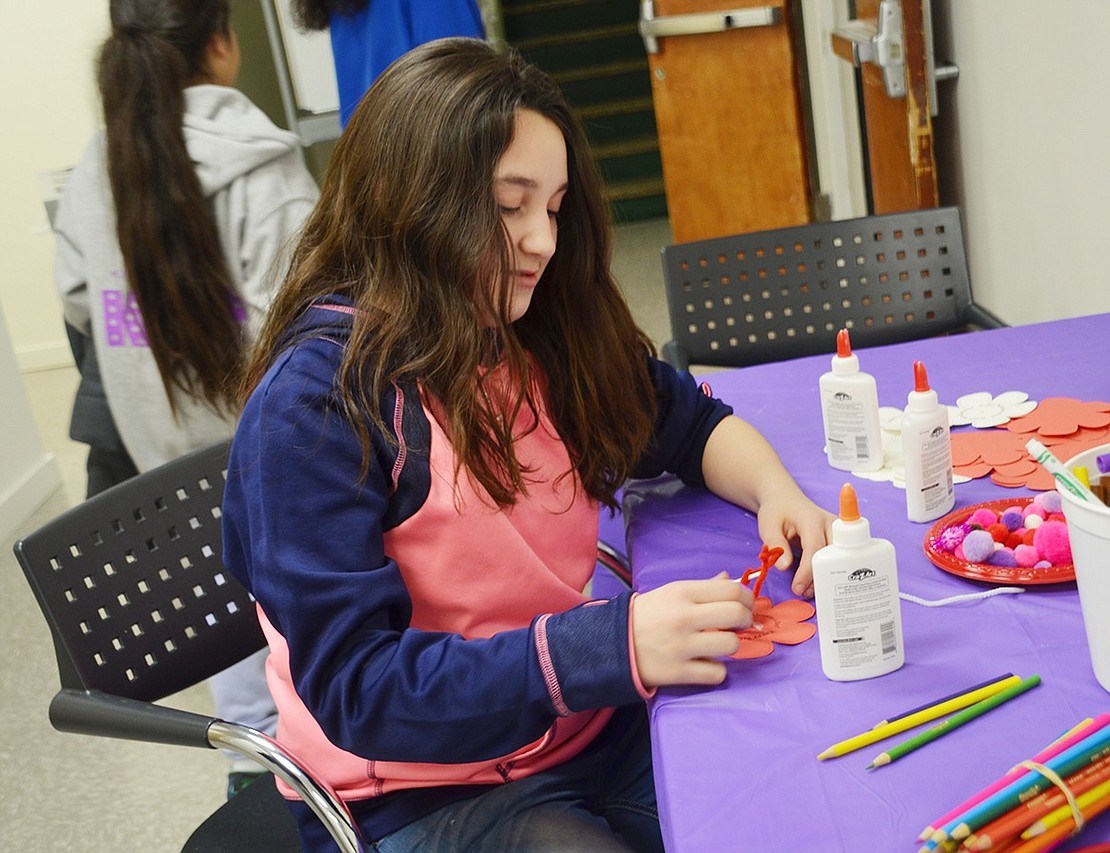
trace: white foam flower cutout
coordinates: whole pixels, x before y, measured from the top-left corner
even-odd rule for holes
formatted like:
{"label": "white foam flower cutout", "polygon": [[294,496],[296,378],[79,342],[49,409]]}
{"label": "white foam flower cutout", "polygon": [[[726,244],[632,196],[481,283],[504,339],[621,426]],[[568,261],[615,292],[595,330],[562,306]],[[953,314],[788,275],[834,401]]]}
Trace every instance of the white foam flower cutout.
{"label": "white foam flower cutout", "polygon": [[[905,489],[905,470],[901,434],[903,410],[892,407],[881,407],[879,411],[883,464],[879,470],[866,472],[856,471],[851,472],[854,476],[878,482],[890,481],[896,488]],[[952,477],[954,483],[966,482],[971,478],[956,474]]]}
{"label": "white foam flower cutout", "polygon": [[958,397],[955,405],[948,408],[950,426],[970,425],[978,429],[983,429],[1005,425],[1012,419],[1029,414],[1036,408],[1038,402],[1029,400],[1028,393],[1017,391],[1007,391],[995,397],[988,392],[980,391]]}

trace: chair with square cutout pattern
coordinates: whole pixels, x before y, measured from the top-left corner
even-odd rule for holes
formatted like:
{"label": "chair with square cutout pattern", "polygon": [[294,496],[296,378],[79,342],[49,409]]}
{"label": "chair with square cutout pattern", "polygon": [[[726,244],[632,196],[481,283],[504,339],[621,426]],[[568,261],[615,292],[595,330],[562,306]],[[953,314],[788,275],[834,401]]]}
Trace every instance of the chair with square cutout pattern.
{"label": "chair with square cutout pattern", "polygon": [[[250,758],[287,782],[322,820],[342,852],[363,850],[359,835],[344,805],[327,785],[313,778],[277,741],[251,727],[154,703],[200,682],[265,646],[251,596],[222,566],[221,508],[230,442],[223,442],[139,475],[85,501],[19,540],[13,549],[51,629],[62,687],[49,704],[49,718],[58,731],[186,746],[229,749]],[[259,849],[300,851],[296,824],[270,779],[264,777],[234,796],[198,828],[184,848],[190,851]]]}
{"label": "chair with square cutout pattern", "polygon": [[798,226],[673,245],[663,248],[664,277],[673,339],[664,345],[663,358],[681,370],[692,364],[737,367],[835,351],[837,331],[848,327],[854,348],[906,341],[975,328],[998,328],[1007,324],[973,301],[958,207],[943,207]]}

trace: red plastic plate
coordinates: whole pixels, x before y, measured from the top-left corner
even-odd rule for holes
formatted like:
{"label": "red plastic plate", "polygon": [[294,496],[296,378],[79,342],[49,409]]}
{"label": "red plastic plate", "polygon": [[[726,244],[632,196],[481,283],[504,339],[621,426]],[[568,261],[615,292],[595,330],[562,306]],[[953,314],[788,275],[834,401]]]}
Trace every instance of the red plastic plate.
{"label": "red plastic plate", "polygon": [[997,566],[971,562],[957,558],[954,553],[937,550],[934,546],[935,541],[948,526],[964,521],[979,508],[986,508],[998,513],[1014,506],[1024,507],[1033,501],[1031,497],[989,501],[957,509],[935,522],[928,532],[923,543],[924,552],[933,564],[945,571],[972,580],[1009,585],[1029,585],[1058,583],[1074,581],[1075,573],[1073,564],[1061,564],[1039,569],[1031,568]]}

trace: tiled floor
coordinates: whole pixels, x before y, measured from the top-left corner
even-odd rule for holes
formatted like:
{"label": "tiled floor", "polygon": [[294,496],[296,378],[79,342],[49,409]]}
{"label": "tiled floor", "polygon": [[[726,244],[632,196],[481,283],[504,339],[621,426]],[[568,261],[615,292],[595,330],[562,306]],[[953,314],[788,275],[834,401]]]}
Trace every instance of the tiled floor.
{"label": "tiled floor", "polygon": [[[56,733],[47,720],[47,704],[59,685],[49,633],[12,553],[13,540],[2,544],[0,555],[0,693],[0,851],[50,853],[75,850],[111,853],[179,851],[191,830],[222,802],[226,777],[225,760],[213,751],[132,743]],[[77,376],[73,368],[31,373],[24,378],[45,448],[57,458],[64,484],[21,528],[29,531],[69,507],[84,495],[84,447],[67,439],[68,422]],[[640,325],[659,347],[669,332],[658,250],[671,240],[668,222],[661,220],[618,228],[613,267]],[[203,686],[167,700],[167,704],[200,711],[210,710],[211,702]]]}

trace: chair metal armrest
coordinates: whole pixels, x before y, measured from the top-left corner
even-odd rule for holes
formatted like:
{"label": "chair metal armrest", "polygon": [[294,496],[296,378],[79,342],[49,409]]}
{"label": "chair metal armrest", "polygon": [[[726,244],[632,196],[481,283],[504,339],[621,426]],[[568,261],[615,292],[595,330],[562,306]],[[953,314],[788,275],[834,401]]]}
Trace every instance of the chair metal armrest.
{"label": "chair metal armrest", "polygon": [[285,781],[321,820],[343,853],[361,853],[364,849],[359,832],[344,804],[330,787],[313,777],[295,757],[276,740],[253,728],[223,721],[213,717],[95,691],[63,689],[50,702],[49,717],[55,730],[64,732],[183,746],[226,749],[250,758]]}
{"label": "chair metal armrest", "polygon": [[174,745],[209,748],[208,730],[213,717],[156,705],[151,703],[94,691],[63,689],[54,696],[49,707],[49,719],[56,730],[64,732]]}
{"label": "chair metal armrest", "polygon": [[208,741],[212,747],[228,749],[252,759],[285,781],[312,810],[326,827],[342,853],[361,853],[364,849],[360,833],[345,805],[330,786],[312,776],[295,757],[278,742],[264,733],[250,727],[214,719],[208,729]]}
{"label": "chair metal armrest", "polygon": [[624,555],[602,540],[597,541],[597,563],[603,566],[626,586],[632,588],[632,578],[631,569]]}

